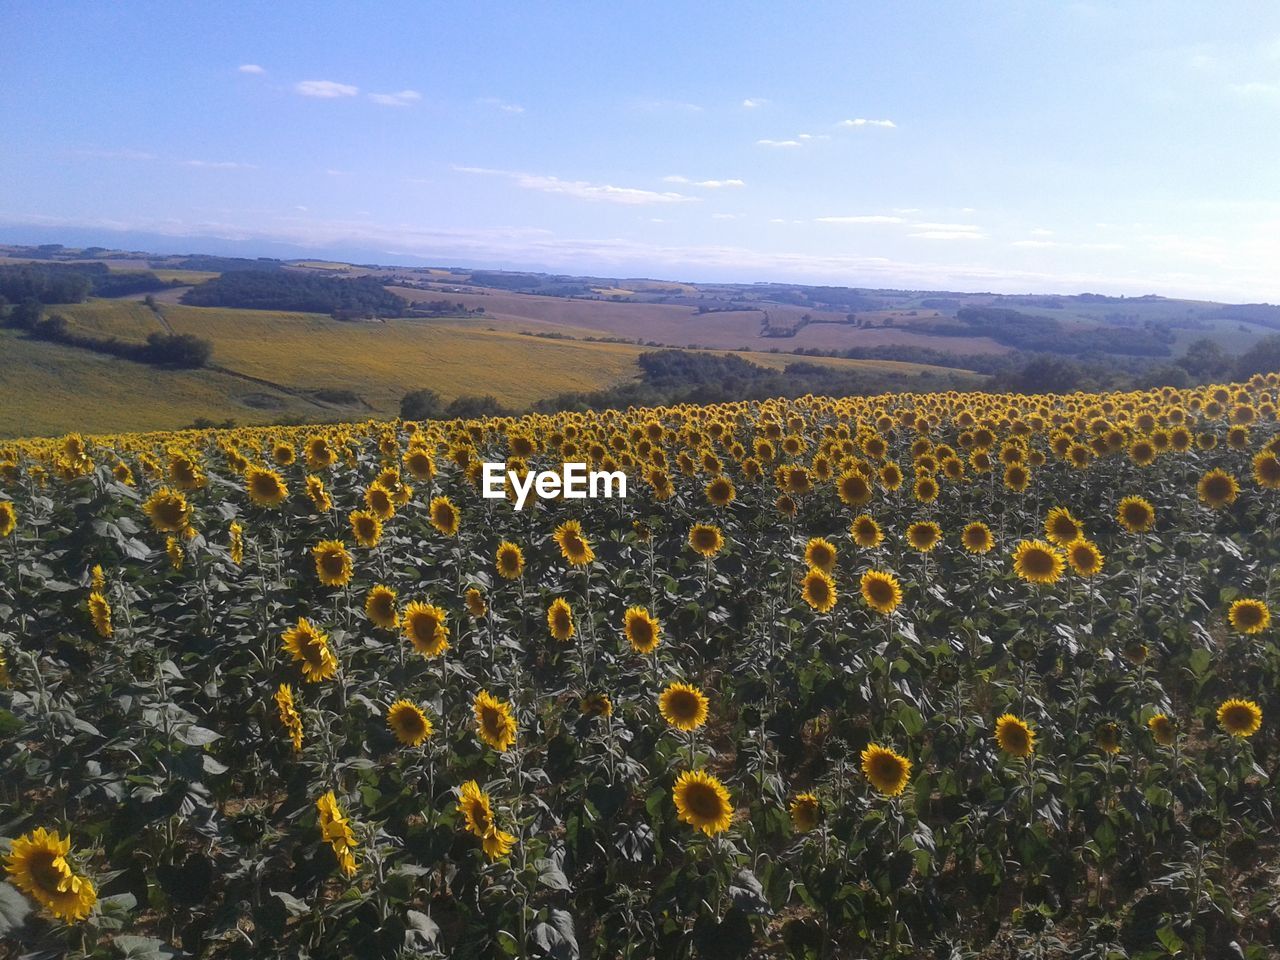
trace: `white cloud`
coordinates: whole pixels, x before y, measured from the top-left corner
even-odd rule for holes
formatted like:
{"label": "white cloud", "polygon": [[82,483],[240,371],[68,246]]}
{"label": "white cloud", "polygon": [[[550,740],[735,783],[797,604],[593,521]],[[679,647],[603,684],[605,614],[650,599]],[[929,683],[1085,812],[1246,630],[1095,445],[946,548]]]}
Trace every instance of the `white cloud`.
{"label": "white cloud", "polygon": [[937,240],[979,240],[986,239],[986,235],[978,232],[946,230],[923,230],[909,234],[910,237]]}
{"label": "white cloud", "polygon": [[153,161],[158,159],[156,155],[147,152],[130,149],[101,149],[91,148],[89,149],[80,149],[68,151],[71,155],[104,159],[118,159],[140,161]]}
{"label": "white cloud", "polygon": [[1028,232],[1035,237],[1046,237],[1054,235],[1055,231],[1044,228],[1033,228]]}
{"label": "white cloud", "polygon": [[258,64],[247,63],[239,66],[237,71],[245,74],[262,75],[266,73],[266,70]]}
{"label": "white cloud", "polygon": [[358,87],[329,80],[305,80],[294,84],[294,91],[301,95],[316,98],[327,99],[356,96],[359,91]]}
{"label": "white cloud", "polygon": [[790,148],[799,147],[803,144],[798,140],[790,139],[786,140],[764,139],[758,139],[755,144],[770,147]]}
{"label": "white cloud", "polygon": [[415,90],[408,89],[395,93],[371,93],[367,96],[371,101],[379,105],[397,107],[406,107],[421,100],[421,94]]}
{"label": "white cloud", "polygon": [[903,217],[882,215],[857,215],[855,216],[828,216],[815,218],[814,222],[838,224],[900,224],[906,222]]}
{"label": "white cloud", "polygon": [[1250,97],[1263,97],[1267,98],[1280,96],[1280,84],[1257,81],[1248,81],[1250,82],[1228,84],[1228,88],[1231,92],[1241,96]]}
{"label": "white cloud", "polygon": [[633,109],[648,112],[676,112],[693,113],[702,112],[703,108],[699,105],[688,102],[664,99],[640,98],[632,102]]}
{"label": "white cloud", "polygon": [[485,105],[494,107],[500,111],[512,114],[519,114],[524,112],[525,108],[519,104],[508,102],[496,97],[486,97],[480,99],[478,102]]}
{"label": "white cloud", "polygon": [[973,233],[977,233],[981,232],[981,227],[971,224],[944,223],[924,222],[918,222],[911,225],[917,229],[931,231],[964,232]]}
{"label": "white cloud", "polygon": [[350,171],[346,171],[334,168],[327,168],[325,171],[326,175],[333,177],[339,177],[352,175]]}
{"label": "white cloud", "polygon": [[846,119],[839,122],[838,126],[846,128],[874,127],[885,128],[896,128],[896,123],[888,119],[875,119],[857,118],[855,119]]}
{"label": "white cloud", "polygon": [[732,220],[737,219],[737,215],[729,213],[713,213],[710,219],[717,220]]}
{"label": "white cloud", "polygon": [[818,140],[825,140],[830,139],[829,135],[824,134],[814,135],[807,133],[801,133],[797,135],[796,139],[803,141]]}
{"label": "white cloud", "polygon": [[1046,248],[1060,246],[1056,241],[1036,239],[1025,239],[1023,240],[1013,241],[1010,245],[1014,247],[1033,248]]}
{"label": "white cloud", "polygon": [[661,192],[604,184],[595,184],[585,181],[571,181],[552,176],[476,167],[454,166],[455,171],[464,173],[509,178],[522,188],[569,196],[579,199],[629,205],[664,204],[698,202],[698,198],[674,192]]}
{"label": "white cloud", "polygon": [[741,107],[748,109],[754,109],[766,105],[770,102],[768,99],[760,98],[745,98],[742,102]]}
{"label": "white cloud", "polygon": [[720,180],[712,179],[695,181],[681,175],[670,175],[663,178],[664,182],[690,185],[708,189],[733,188],[740,188],[745,186],[745,181],[736,178]]}
{"label": "white cloud", "polygon": [[196,159],[182,161],[183,165],[197,168],[220,169],[257,169],[256,165],[247,163],[228,161],[209,161]]}

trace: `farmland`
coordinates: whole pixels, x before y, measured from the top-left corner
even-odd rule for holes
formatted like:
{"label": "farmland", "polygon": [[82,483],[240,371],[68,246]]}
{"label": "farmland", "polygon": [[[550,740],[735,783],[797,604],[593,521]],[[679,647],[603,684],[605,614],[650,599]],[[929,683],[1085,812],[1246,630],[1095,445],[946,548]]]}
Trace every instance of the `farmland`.
{"label": "farmland", "polygon": [[[0,444],[0,631],[1,810],[11,842],[0,932],[21,951],[59,955],[606,957],[1272,957],[1280,944],[1274,783],[1280,774],[1280,652],[1271,615],[1280,550],[1279,375],[1239,384],[1094,395],[892,394],[439,422],[381,422],[25,440]],[[632,478],[627,500],[536,500],[522,510],[479,494],[480,463],[497,460],[520,472],[582,461]],[[253,363],[257,320],[230,316],[224,344]]]}
{"label": "farmland", "polygon": [[[338,322],[324,315],[158,304],[158,313],[138,300],[116,299],[57,305],[49,311],[65,317],[75,331],[140,343],[153,333],[192,333],[212,342],[217,370],[157,372],[135,363],[1,333],[14,346],[11,361],[0,366],[0,381],[15,399],[0,411],[0,435],[66,432],[70,429],[97,432],[181,427],[201,418],[249,423],[394,416],[405,392],[426,386],[449,398],[464,394],[492,394],[504,405],[519,409],[559,392],[599,390],[637,377],[636,359],[645,349],[633,344],[585,342],[595,331],[552,324],[509,324],[495,318],[403,319],[374,324]],[[837,369],[914,377],[924,372],[954,376],[953,372],[916,364],[823,358],[819,362]],[[778,371],[795,358],[782,354],[743,354],[744,359]],[[332,397],[337,390],[355,398],[339,404],[316,398],[318,393]],[[549,332],[565,339],[530,337],[529,331]],[[139,399],[163,402],[140,409]]]}

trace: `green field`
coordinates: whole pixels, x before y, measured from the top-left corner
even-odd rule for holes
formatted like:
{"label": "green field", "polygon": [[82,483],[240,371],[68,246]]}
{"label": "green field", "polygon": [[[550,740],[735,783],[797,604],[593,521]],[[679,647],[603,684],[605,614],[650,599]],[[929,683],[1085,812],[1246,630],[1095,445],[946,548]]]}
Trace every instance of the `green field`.
{"label": "green field", "polygon": [[[0,394],[8,398],[0,413],[0,436],[176,428],[200,418],[252,423],[396,416],[403,394],[428,386],[444,397],[491,394],[505,405],[519,410],[556,393],[605,389],[638,376],[637,357],[651,347],[529,336],[521,327],[493,318],[406,319],[375,323],[340,322],[315,314],[160,305],[173,332],[195,334],[214,343],[213,370],[166,371],[80,349],[4,335],[5,362],[0,368]],[[165,329],[158,315],[138,300],[96,300],[50,308],[83,333],[135,342]],[[918,375],[923,372],[954,373],[940,368],[904,363],[797,357],[783,353],[739,353],[744,359],[777,370],[799,360],[845,369]],[[535,329],[573,338],[599,331],[542,323]],[[329,391],[347,391],[359,399],[353,403],[325,402]]]}

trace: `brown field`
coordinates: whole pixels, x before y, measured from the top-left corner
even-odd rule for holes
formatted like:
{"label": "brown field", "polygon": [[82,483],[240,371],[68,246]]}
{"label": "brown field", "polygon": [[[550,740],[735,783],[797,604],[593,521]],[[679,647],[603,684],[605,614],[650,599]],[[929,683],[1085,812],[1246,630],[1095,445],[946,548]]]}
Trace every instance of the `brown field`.
{"label": "brown field", "polygon": [[[489,290],[475,293],[449,293],[447,297],[472,309],[483,306],[487,318],[515,323],[564,325],[608,335],[678,347],[793,351],[799,348],[842,349],[857,346],[914,345],[963,354],[995,354],[1008,352],[1008,348],[983,337],[941,337],[910,332],[909,324],[914,320],[934,319],[933,311],[920,311],[916,318],[893,312],[895,327],[862,329],[839,323],[812,323],[792,337],[774,338],[760,336],[762,313],[757,310],[697,314],[696,308],[684,305],[581,300]],[[805,313],[829,321],[844,320],[844,314],[769,303],[765,308],[774,327],[795,325]],[[440,299],[440,292],[399,287],[388,288],[411,301]]]}

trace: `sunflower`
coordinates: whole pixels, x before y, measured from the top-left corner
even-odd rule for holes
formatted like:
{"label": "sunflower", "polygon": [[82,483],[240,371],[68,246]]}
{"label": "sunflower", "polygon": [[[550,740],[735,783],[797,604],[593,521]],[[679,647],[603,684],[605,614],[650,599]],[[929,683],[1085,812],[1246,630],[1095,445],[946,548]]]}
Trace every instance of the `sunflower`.
{"label": "sunflower", "polygon": [[406,468],[414,477],[420,480],[431,480],[435,475],[436,469],[433,455],[430,451],[420,446],[410,448],[402,460]]}
{"label": "sunflower", "polygon": [[1117,508],[1117,520],[1125,530],[1131,533],[1141,533],[1148,532],[1155,523],[1155,511],[1150,502],[1140,496],[1132,495],[1122,499]]}
{"label": "sunflower", "polygon": [[581,699],[580,710],[585,716],[610,718],[613,713],[613,707],[611,699],[607,694],[599,693],[591,693]]}
{"label": "sunflower", "polygon": [[818,613],[827,613],[835,606],[838,596],[835,582],[830,575],[818,568],[814,567],[809,569],[803,580],[802,596],[806,603]]}
{"label": "sunflower", "polygon": [[922,553],[926,553],[934,549],[940,541],[942,536],[941,528],[935,523],[931,521],[921,521],[910,524],[907,530],[907,540],[911,547]]}
{"label": "sunflower", "polygon": [[1219,706],[1216,715],[1219,723],[1232,737],[1249,738],[1261,728],[1262,712],[1256,702],[1232,698],[1225,701]]}
{"label": "sunflower", "polygon": [[722,549],[724,542],[720,528],[710,524],[696,524],[690,530],[688,536],[688,543],[693,550],[705,558],[712,558]]}
{"label": "sunflower", "polygon": [[866,514],[861,514],[853,521],[850,528],[850,535],[857,546],[866,549],[877,548],[883,539],[883,533],[878,523],[870,516]]}
{"label": "sunflower", "polygon": [[333,791],[329,791],[317,799],[318,820],[322,837],[330,846],[338,861],[340,868],[345,875],[352,876],[356,871],[354,852],[356,848],[356,839],[348,821],[337,801]]}
{"label": "sunflower", "polygon": [[994,538],[990,529],[986,524],[980,521],[975,521],[966,525],[961,532],[961,542],[965,550],[973,554],[979,555],[988,553],[994,546]]}
{"label": "sunflower", "polygon": [[280,683],[274,696],[279,721],[289,736],[295,752],[301,752],[303,741],[303,725],[301,716],[296,708],[293,688],[288,684]]}
{"label": "sunflower", "polygon": [[855,507],[860,507],[869,503],[872,498],[874,491],[867,478],[857,471],[851,470],[841,474],[837,481],[836,486],[838,495],[845,504]]}
{"label": "sunflower", "polygon": [[244,545],[243,528],[239,522],[233,520],[229,526],[229,555],[233,564],[242,565],[244,561]]}
{"label": "sunflower", "polygon": [[276,442],[272,445],[271,452],[272,459],[279,466],[290,466],[295,462],[296,456],[296,452],[293,446],[286,442]]}
{"label": "sunflower", "polygon": [[306,480],[306,491],[309,498],[318,512],[325,513],[332,509],[332,500],[325,489],[323,481],[318,476],[308,476]]}
{"label": "sunflower", "polygon": [[157,532],[168,533],[175,533],[183,531],[190,525],[191,509],[184,495],[168,487],[163,487],[153,493],[143,504],[143,509]]}
{"label": "sunflower", "polygon": [[935,501],[939,493],[939,485],[933,477],[928,475],[924,475],[917,478],[913,486],[913,494],[916,500],[922,503],[929,503]]}
{"label": "sunflower", "polygon": [[561,642],[568,642],[575,635],[575,628],[572,610],[570,605],[564,598],[556,598],[549,607],[547,613],[547,619],[548,629],[553,638]]}
{"label": "sunflower", "polygon": [[1176,729],[1173,721],[1163,713],[1156,713],[1147,721],[1147,725],[1157,743],[1163,746],[1170,746],[1174,743],[1176,736]]}
{"label": "sunflower", "polygon": [[822,810],[820,802],[815,794],[811,792],[804,792],[795,796],[788,807],[794,829],[800,832],[808,832],[817,826],[821,818]]}
{"label": "sunflower", "polygon": [[283,503],[288,497],[288,489],[279,473],[275,471],[256,466],[250,466],[244,473],[247,494],[255,505],[273,508]]}
{"label": "sunflower", "polygon": [[698,729],[705,723],[708,715],[708,698],[696,687],[688,684],[672,682],[660,694],[658,703],[660,714],[672,726],[679,730],[687,732]]}
{"label": "sunflower", "polygon": [[378,626],[387,629],[394,629],[400,621],[396,607],[397,592],[392,588],[379,584],[371,588],[366,596],[364,608],[367,618]]}
{"label": "sunflower", "polygon": [[578,520],[568,520],[558,526],[553,534],[553,538],[559,547],[563,558],[572,566],[585,566],[591,563],[595,557],[594,552],[589,542],[584,535],[581,525]]}
{"label": "sunflower", "polygon": [[300,662],[304,680],[313,683],[331,679],[336,676],[338,664],[336,657],[330,648],[328,636],[305,618],[299,618],[296,626],[286,629],[282,635],[284,650],[292,654],[294,660]]}
{"label": "sunflower", "polygon": [[1010,464],[1005,468],[1003,483],[1011,492],[1020,493],[1025,491],[1029,485],[1031,477],[1031,473],[1029,469],[1021,464]]}
{"label": "sunflower", "polygon": [[909,781],[912,765],[911,761],[892,750],[873,743],[861,751],[861,768],[870,783],[881,793],[887,796],[896,796],[902,793]]}
{"label": "sunflower", "polygon": [[483,838],[493,825],[492,802],[487,792],[481,789],[477,781],[470,780],[463,783],[460,789],[457,810],[463,817],[464,828],[478,838]]}
{"label": "sunflower", "polygon": [[889,461],[882,466],[879,472],[879,477],[881,485],[886,489],[892,491],[896,491],[901,487],[903,480],[903,475],[901,469],[896,463]]}
{"label": "sunflower", "polygon": [[101,593],[106,590],[106,579],[104,570],[101,564],[95,564],[91,569],[91,591]]}
{"label": "sunflower", "polygon": [[996,724],[995,738],[1000,749],[1012,756],[1026,758],[1034,751],[1035,733],[1027,723],[1013,714],[1004,714],[997,719]]}
{"label": "sunflower", "polygon": [[679,776],[673,789],[673,798],[679,819],[710,837],[729,829],[732,823],[733,809],[727,789],[715,776],[698,771],[684,771]]}
{"label": "sunflower", "polygon": [[17,519],[17,512],[14,504],[10,501],[0,501],[0,538],[6,538],[10,536],[16,527]]}
{"label": "sunflower", "polygon": [[109,638],[113,635],[112,612],[110,604],[102,593],[96,591],[91,593],[86,604],[95,629],[99,635],[105,638]]}
{"label": "sunflower", "polygon": [[1045,533],[1048,540],[1052,543],[1063,547],[1083,537],[1085,532],[1082,524],[1071,513],[1068,509],[1061,507],[1055,507],[1048,514],[1045,524]]}
{"label": "sunflower", "polygon": [[1228,616],[1230,624],[1236,631],[1247,634],[1255,634],[1263,631],[1270,625],[1271,617],[1267,604],[1263,601],[1245,598],[1234,601],[1229,610]]}
{"label": "sunflower", "polygon": [[1048,585],[1055,583],[1062,575],[1065,564],[1062,554],[1049,543],[1038,540],[1020,541],[1013,556],[1014,570],[1018,577],[1030,583]]}
{"label": "sunflower", "polygon": [[487,613],[487,604],[483,592],[478,588],[472,587],[467,590],[464,595],[464,602],[467,607],[469,614],[476,620],[482,619]]}
{"label": "sunflower", "polygon": [[477,734],[483,742],[499,752],[505,752],[516,739],[517,723],[509,703],[495,698],[485,690],[481,690],[476,696],[473,705]]}
{"label": "sunflower", "polygon": [[861,577],[860,586],[861,595],[868,606],[877,612],[886,615],[891,614],[902,601],[903,594],[898,581],[892,573],[868,569]]}
{"label": "sunflower", "polygon": [[627,609],[624,618],[624,633],[632,648],[636,653],[647,654],[652,653],[661,641],[661,623],[645,609],[637,606]]}
{"label": "sunflower", "polygon": [[408,746],[419,746],[434,733],[433,723],[417,705],[405,698],[392,703],[387,712],[387,723],[401,744]]}
{"label": "sunflower", "polygon": [[379,543],[383,530],[382,522],[377,515],[370,511],[352,511],[349,515],[349,521],[353,536],[357,543],[363,548],[373,548]]}
{"label": "sunflower", "polygon": [[1094,576],[1102,570],[1104,558],[1100,550],[1092,541],[1081,538],[1068,544],[1065,551],[1068,563],[1077,575],[1088,577]]}
{"label": "sunflower", "polygon": [[513,580],[522,576],[525,562],[522,551],[518,545],[508,541],[503,541],[499,546],[495,555],[495,565],[498,572],[504,579]]}
{"label": "sunflower", "polygon": [[322,584],[329,587],[343,587],[351,580],[353,572],[353,560],[342,541],[331,540],[319,543],[312,550],[317,576]]}
{"label": "sunflower", "polygon": [[482,848],[488,858],[494,862],[507,856],[517,840],[515,836],[499,829],[495,826],[486,832],[482,840]]}
{"label": "sunflower", "polygon": [[184,565],[186,557],[185,550],[181,541],[177,536],[171,535],[166,538],[166,553],[171,565],[172,569],[176,571],[181,571]]}
{"label": "sunflower", "polygon": [[457,508],[447,496],[438,496],[431,500],[429,508],[430,521],[433,527],[443,535],[451,537],[457,535],[460,525],[460,514]]}
{"label": "sunflower", "polygon": [[1197,492],[1200,500],[1209,507],[1217,509],[1230,505],[1236,500],[1240,488],[1234,477],[1220,469],[1213,469],[1204,474],[1197,485]]}
{"label": "sunflower", "polygon": [[1096,726],[1094,731],[1096,744],[1103,752],[1113,755],[1119,753],[1121,748],[1121,731],[1119,725],[1113,721],[1103,721]]}
{"label": "sunflower", "polygon": [[1129,448],[1129,455],[1135,464],[1141,467],[1147,467],[1155,461],[1157,454],[1155,446],[1150,440],[1142,438],[1135,441]]}
{"label": "sunflower", "polygon": [[1274,452],[1264,451],[1256,455],[1252,461],[1252,472],[1256,484],[1265,489],[1280,489],[1280,460]]}
{"label": "sunflower", "polygon": [[57,832],[41,827],[13,840],[10,853],[6,856],[6,869],[15,887],[32,898],[56,918],[69,922],[82,921],[89,915],[97,901],[96,889],[89,879],[77,874],[68,860],[71,848],[70,837],[64,838]]}
{"label": "sunflower", "polygon": [[449,649],[450,630],[447,623],[447,614],[442,608],[419,601],[412,601],[406,606],[400,618],[403,635],[414,647],[420,653],[427,657],[439,656]]}
{"label": "sunflower", "polygon": [[726,477],[722,475],[714,478],[705,486],[705,494],[708,501],[713,505],[719,507],[725,507],[732,503],[736,496],[736,491],[731,481]]}
{"label": "sunflower", "polygon": [[805,559],[809,566],[816,568],[826,573],[830,573],[835,566],[837,554],[836,549],[830,542],[822,538],[814,537],[807,542],[805,553]]}

